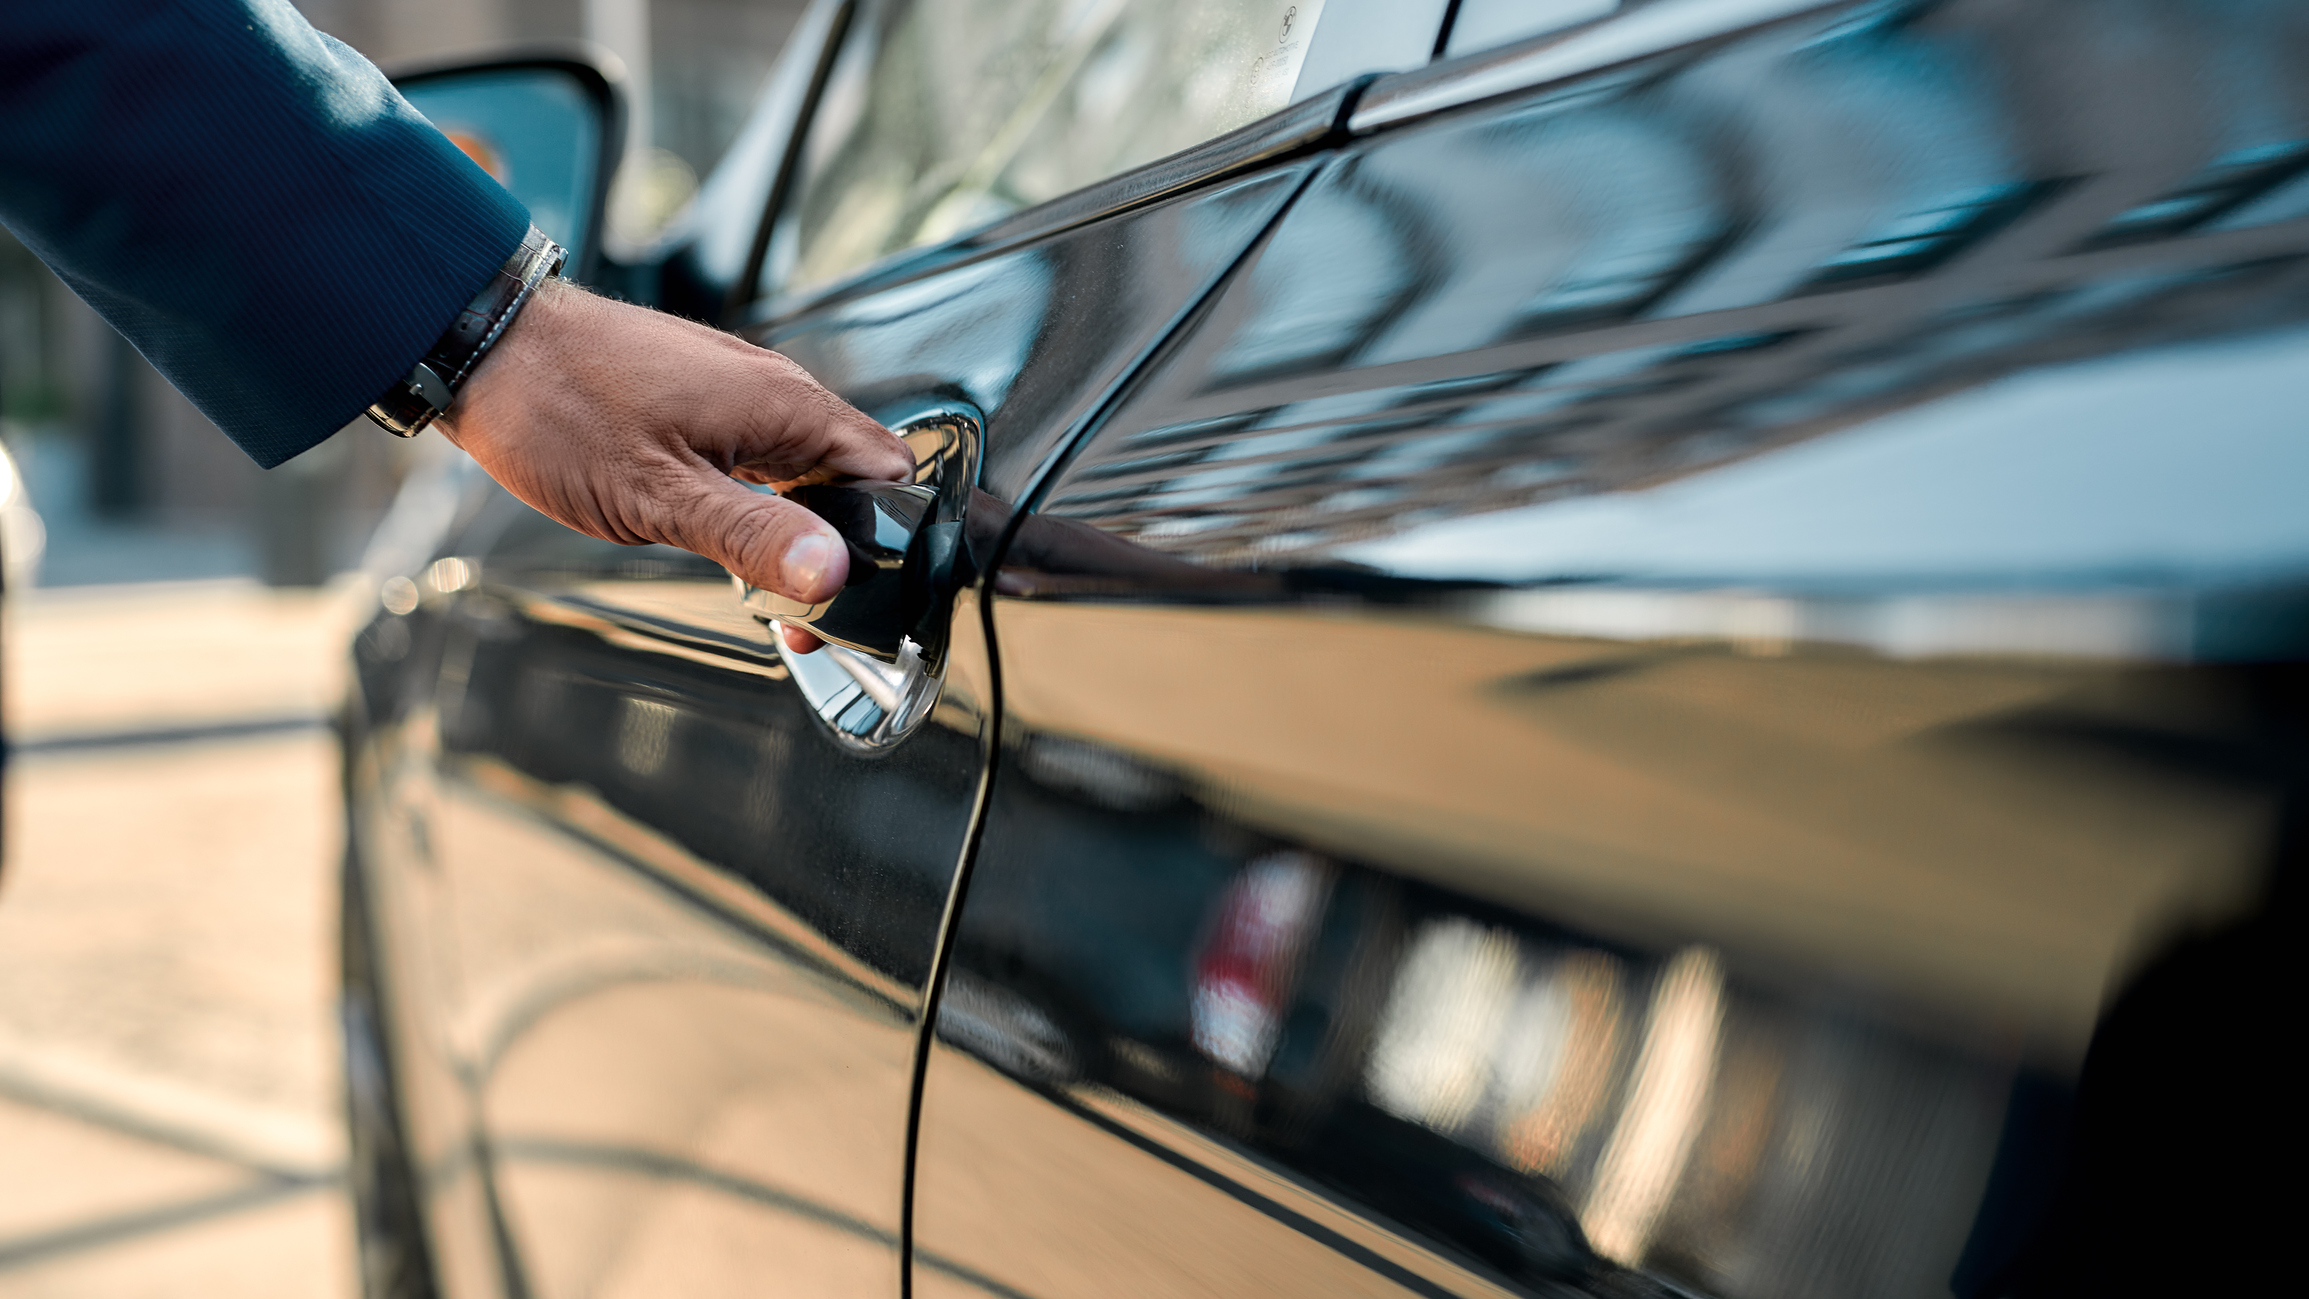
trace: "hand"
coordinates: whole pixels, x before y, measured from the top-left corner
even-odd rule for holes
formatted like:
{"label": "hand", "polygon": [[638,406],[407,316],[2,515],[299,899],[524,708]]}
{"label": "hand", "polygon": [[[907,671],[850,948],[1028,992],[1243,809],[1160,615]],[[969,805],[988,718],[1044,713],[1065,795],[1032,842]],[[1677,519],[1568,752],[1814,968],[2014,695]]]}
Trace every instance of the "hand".
{"label": "hand", "polygon": [[751,490],[735,479],[782,488],[837,479],[908,480],[913,456],[898,438],[829,392],[787,358],[677,317],[599,297],[564,281],[544,282],[436,425],[513,495],[574,530],[623,544],[665,543],[708,557],[750,583],[813,604],[841,589],[849,569],[847,550],[831,527],[799,505]]}

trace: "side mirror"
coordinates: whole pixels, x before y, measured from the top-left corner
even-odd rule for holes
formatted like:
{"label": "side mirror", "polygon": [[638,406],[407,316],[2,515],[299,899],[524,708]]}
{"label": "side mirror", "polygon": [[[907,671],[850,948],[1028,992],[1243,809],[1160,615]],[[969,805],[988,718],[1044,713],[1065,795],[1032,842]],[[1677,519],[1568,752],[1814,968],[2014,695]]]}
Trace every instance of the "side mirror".
{"label": "side mirror", "polygon": [[404,97],[528,208],[536,226],[572,252],[566,274],[578,280],[591,280],[598,264],[604,204],[622,143],[623,115],[620,94],[609,73],[580,55],[510,56],[401,70],[392,79]]}

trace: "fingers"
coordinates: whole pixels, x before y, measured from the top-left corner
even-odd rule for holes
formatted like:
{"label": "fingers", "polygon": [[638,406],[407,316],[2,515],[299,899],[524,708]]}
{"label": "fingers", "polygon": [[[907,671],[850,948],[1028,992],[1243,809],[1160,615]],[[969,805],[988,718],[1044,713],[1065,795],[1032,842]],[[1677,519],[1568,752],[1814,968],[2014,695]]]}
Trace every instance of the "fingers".
{"label": "fingers", "polygon": [[757,408],[761,413],[759,453],[737,455],[731,471],[743,478],[783,488],[846,479],[877,481],[910,481],[914,472],[914,456],[902,439],[832,393],[787,358],[773,352],[756,351],[765,385]]}
{"label": "fingers", "polygon": [[814,634],[800,627],[791,624],[779,623],[777,629],[787,648],[794,652],[804,654],[812,653],[824,646],[825,642]]}
{"label": "fingers", "polygon": [[439,423],[443,431],[519,498],[575,530],[620,543],[662,542],[712,558],[749,583],[812,604],[840,590],[848,575],[849,551],[829,525],[798,505],[750,489],[737,480],[771,485],[840,479],[904,481],[912,478],[913,457],[903,441],[820,385],[790,359],[688,321],[556,285],[533,298]]}

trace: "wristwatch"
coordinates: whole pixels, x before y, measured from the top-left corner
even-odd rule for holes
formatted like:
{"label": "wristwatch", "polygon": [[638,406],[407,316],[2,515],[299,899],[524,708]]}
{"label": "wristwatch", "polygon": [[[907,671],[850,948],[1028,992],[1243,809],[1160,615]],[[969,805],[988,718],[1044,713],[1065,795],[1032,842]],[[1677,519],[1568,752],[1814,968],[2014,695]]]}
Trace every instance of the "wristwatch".
{"label": "wristwatch", "polygon": [[458,390],[544,280],[560,272],[568,252],[531,225],[521,245],[406,376],[367,408],[369,419],[401,438],[416,436],[452,403]]}

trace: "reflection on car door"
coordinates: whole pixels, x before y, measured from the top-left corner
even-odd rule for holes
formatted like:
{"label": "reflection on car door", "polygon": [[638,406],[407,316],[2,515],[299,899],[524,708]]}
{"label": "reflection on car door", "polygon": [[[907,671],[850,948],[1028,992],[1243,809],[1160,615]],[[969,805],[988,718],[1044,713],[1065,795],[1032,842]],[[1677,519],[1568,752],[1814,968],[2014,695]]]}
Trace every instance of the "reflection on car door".
{"label": "reflection on car door", "polygon": [[443,660],[438,794],[430,834],[445,894],[454,980],[451,1037],[476,1100],[485,1173],[517,1283],[536,1295],[628,1292],[680,1276],[693,1293],[719,1293],[801,1258],[824,1294],[885,1294],[894,1283],[904,1118],[919,988],[979,778],[980,657],[958,645],[944,707],[901,751],[861,754],[820,725],[761,626],[744,612],[726,574],[678,551],[621,549],[577,537],[504,497],[471,531]]}
{"label": "reflection on car door", "polygon": [[[830,649],[803,660],[782,655],[718,569],[667,549],[624,550],[580,539],[501,497],[435,579],[455,600],[442,672],[441,773],[432,837],[450,913],[456,1040],[478,1102],[487,1182],[522,1283],[533,1293],[753,1293],[767,1276],[814,1294],[895,1293],[914,1043],[943,908],[979,796],[991,691],[976,597],[958,602],[943,695],[919,730],[882,745]],[[1047,221],[1030,214],[979,239],[757,327],[753,336],[799,360],[834,391],[894,425],[933,414],[984,427],[979,508],[993,531],[1050,454],[1254,239],[1306,173],[1302,163],[1224,178],[1299,133],[1330,130],[1336,98],[1251,139],[1228,139],[1178,164],[1180,196],[1148,203],[1145,190],[1087,191]]]}
{"label": "reflection on car door", "polygon": [[[1008,511],[1058,444],[1109,396],[1116,383],[1272,217],[1304,174],[1296,164],[1050,234],[1037,234],[965,264],[827,306],[771,330],[763,340],[801,362],[834,391],[889,420],[911,410],[965,403],[984,416],[986,457],[969,527],[982,545],[1000,530]],[[897,833],[911,835],[917,802],[903,791],[878,788],[864,793]],[[978,596],[967,592],[956,602],[955,636],[976,635],[981,614]],[[953,800],[941,804],[958,835],[977,791],[955,787]],[[924,930],[917,952],[929,961],[934,932]],[[917,738],[896,748],[893,762],[922,742]],[[982,729],[990,719],[974,711],[972,725]],[[936,1269],[942,1261],[925,1255],[917,1261]],[[950,844],[949,871],[960,858]]]}
{"label": "reflection on car door", "polygon": [[[1330,158],[1252,256],[1033,502],[1002,561],[989,614],[1002,665],[1001,750],[937,1012],[917,1149],[915,1293],[964,1294],[966,1277],[1039,1298],[1206,1293],[1968,1295],[2203,1268],[2244,1194],[2209,1171],[2252,1130],[2220,1090],[2275,1103],[2253,1069],[2151,1096],[2127,1065],[2186,1040],[2190,1004],[2267,1025],[2275,994],[2157,954],[2180,931],[2248,945],[2301,758],[2297,618],[2309,536],[2285,484],[2309,470],[2295,422],[2309,392],[2309,121],[2286,68],[2309,32],[2277,8],[2209,29],[2181,10],[2068,5],[1829,9],[1563,75],[1481,105],[1454,102],[1450,68],[1375,85],[1355,120],[1388,126]],[[2150,1150],[2093,1115],[2158,1115],[2172,1136]],[[2061,1147],[2077,1087],[2091,1103],[2066,1175]]]}

